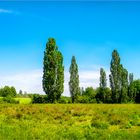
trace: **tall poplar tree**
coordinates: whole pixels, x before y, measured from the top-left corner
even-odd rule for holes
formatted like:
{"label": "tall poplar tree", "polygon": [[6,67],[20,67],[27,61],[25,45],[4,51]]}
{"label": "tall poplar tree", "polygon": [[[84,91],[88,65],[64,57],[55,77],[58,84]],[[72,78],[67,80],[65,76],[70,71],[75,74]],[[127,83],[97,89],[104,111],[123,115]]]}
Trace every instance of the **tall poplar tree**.
{"label": "tall poplar tree", "polygon": [[124,68],[122,64],[120,64],[120,57],[116,49],[112,52],[112,56],[110,70],[111,74],[109,75],[110,81],[110,85],[112,93],[112,99],[113,103],[123,103],[128,101],[128,73],[127,69]]}
{"label": "tall poplar tree", "polygon": [[63,57],[60,51],[58,51],[58,46],[57,48],[56,42],[54,38],[49,38],[47,43],[46,44],[46,50],[44,51],[43,72],[43,78],[42,83],[44,92],[48,95],[48,97],[49,101],[53,103],[56,99],[58,100],[63,92],[64,75],[64,74]]}
{"label": "tall poplar tree", "polygon": [[120,94],[121,88],[121,68],[120,61],[120,57],[117,51],[118,50],[114,50],[112,53],[112,57],[111,61],[110,70],[111,74],[109,76],[110,81],[110,85],[112,93],[112,99],[113,103],[119,103]]}
{"label": "tall poplar tree", "polygon": [[108,103],[112,102],[111,101],[111,92],[109,88],[107,88],[107,82],[106,73],[104,69],[102,67],[100,70],[100,86],[101,87],[97,88],[96,93],[97,91],[96,98],[97,102]]}
{"label": "tall poplar tree", "polygon": [[106,74],[103,68],[101,68],[100,71],[100,88],[106,88],[107,86],[107,81]]}
{"label": "tall poplar tree", "polygon": [[70,70],[69,68],[70,75],[69,88],[72,100],[72,103],[74,103],[77,98],[77,97],[80,93],[79,80],[78,70],[78,66],[76,62],[75,56],[73,56],[71,61]]}

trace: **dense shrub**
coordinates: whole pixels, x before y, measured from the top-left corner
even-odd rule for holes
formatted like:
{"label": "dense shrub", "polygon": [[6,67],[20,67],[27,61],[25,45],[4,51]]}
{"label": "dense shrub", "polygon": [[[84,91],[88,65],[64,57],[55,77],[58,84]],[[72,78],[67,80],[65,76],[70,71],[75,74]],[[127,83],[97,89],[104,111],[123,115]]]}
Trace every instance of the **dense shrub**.
{"label": "dense shrub", "polygon": [[111,103],[112,102],[111,97],[111,90],[108,88],[100,88],[100,87],[96,89],[96,97],[97,103]]}
{"label": "dense shrub", "polygon": [[2,97],[4,98],[0,98],[0,103],[6,103],[19,104],[19,101],[14,99],[15,98],[7,97]]}
{"label": "dense shrub", "polygon": [[[32,103],[51,103],[51,102],[48,97],[49,96],[45,95],[33,94],[32,97]],[[58,101],[58,103],[65,104],[71,103],[71,98],[69,97],[61,96],[61,97]]]}
{"label": "dense shrub", "polygon": [[61,96],[61,97],[58,101],[58,103],[65,104],[72,103],[71,98],[69,97]]}
{"label": "dense shrub", "polygon": [[77,103],[89,103],[89,97],[87,96],[78,96],[77,101]]}
{"label": "dense shrub", "polygon": [[32,97],[32,103],[48,103],[49,101],[48,102],[48,97],[49,96],[45,95],[34,94]]}
{"label": "dense shrub", "polygon": [[91,98],[95,98],[96,92],[92,87],[88,87],[84,90],[86,91],[83,91],[82,95],[85,96],[87,96]]}
{"label": "dense shrub", "polygon": [[82,94],[83,95],[78,96],[77,100],[75,101],[78,103],[96,103],[96,99],[95,98],[96,94],[95,90],[91,87],[87,87],[84,92],[84,90],[83,89]]}

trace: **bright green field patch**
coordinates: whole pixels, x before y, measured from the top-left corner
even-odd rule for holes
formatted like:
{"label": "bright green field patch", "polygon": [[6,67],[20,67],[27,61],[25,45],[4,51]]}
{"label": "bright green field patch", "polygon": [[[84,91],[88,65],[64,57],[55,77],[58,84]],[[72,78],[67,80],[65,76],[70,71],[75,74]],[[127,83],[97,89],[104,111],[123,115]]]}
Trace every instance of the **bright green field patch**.
{"label": "bright green field patch", "polygon": [[101,104],[63,104],[65,105],[59,104],[24,104],[0,104],[0,139],[5,140],[20,140],[18,139],[27,140],[33,139],[46,140],[103,140],[140,140],[140,105],[132,104],[111,105]]}
{"label": "bright green field patch", "polygon": [[15,98],[15,100],[18,100],[20,104],[30,104],[31,102],[31,98]]}

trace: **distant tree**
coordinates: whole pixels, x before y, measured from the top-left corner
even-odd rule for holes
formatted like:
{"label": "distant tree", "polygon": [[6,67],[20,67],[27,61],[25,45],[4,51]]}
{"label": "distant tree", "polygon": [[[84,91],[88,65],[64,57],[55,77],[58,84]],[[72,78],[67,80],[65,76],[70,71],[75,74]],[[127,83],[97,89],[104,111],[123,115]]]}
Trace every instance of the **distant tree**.
{"label": "distant tree", "polygon": [[5,97],[15,97],[17,93],[16,94],[16,89],[13,87],[5,86],[5,87],[0,89],[0,96]]}
{"label": "distant tree", "polygon": [[15,87],[12,86],[11,89],[11,95],[12,97],[16,97],[17,93]]}
{"label": "distant tree", "polygon": [[132,102],[140,103],[140,80],[135,80],[130,84],[130,88],[131,98],[130,98]]}
{"label": "distant tree", "polygon": [[132,83],[134,78],[133,73],[130,73],[129,76],[129,85]]}
{"label": "distant tree", "polygon": [[134,98],[136,103],[140,103],[140,80],[135,80],[135,82],[134,80],[132,84],[133,90],[133,98]]}
{"label": "distant tree", "polygon": [[47,43],[46,45],[46,49],[44,53],[44,59],[43,66],[44,64],[43,71],[43,81],[42,79],[43,88],[44,92],[48,95],[48,98],[52,103],[56,101],[54,100],[58,100],[63,92],[64,86],[63,88],[64,78],[64,70],[63,61],[63,57],[60,51],[58,51],[58,46],[57,48],[56,42],[54,38],[49,38]]}
{"label": "distant tree", "polygon": [[100,102],[104,103],[108,103],[111,102],[111,93],[109,88],[107,88],[107,81],[106,74],[103,68],[101,68],[100,71],[100,86],[101,87],[97,88],[96,93],[96,99],[98,103]]}
{"label": "distant tree", "polygon": [[74,103],[77,98],[77,97],[80,93],[79,80],[78,70],[78,66],[76,62],[75,56],[73,56],[71,61],[70,70],[69,68],[70,75],[69,88],[72,100],[72,103]]}
{"label": "distant tree", "polygon": [[84,93],[84,87],[81,87],[80,90],[80,95],[83,95]]}
{"label": "distant tree", "polygon": [[112,93],[112,101],[115,103],[119,103],[120,94],[121,92],[120,93],[121,89],[121,68],[120,61],[120,57],[117,51],[118,50],[114,50],[112,53],[112,57],[111,61],[110,70],[111,74],[109,76],[110,81],[110,85]]}
{"label": "distant tree", "polygon": [[19,90],[19,95],[22,95],[23,94],[22,90]]}
{"label": "distant tree", "polygon": [[134,86],[133,80],[134,76],[133,78],[133,73],[130,73],[129,76],[129,82],[128,93],[129,101],[134,102],[135,102],[135,96],[134,91],[134,87],[133,84]]}
{"label": "distant tree", "polygon": [[100,96],[100,100],[103,102],[105,102],[106,93],[105,90],[107,87],[107,83],[106,74],[103,68],[101,68],[100,71],[100,90],[98,91],[101,91],[97,94],[101,94],[98,96]]}
{"label": "distant tree", "polygon": [[129,85],[128,78],[128,73],[127,69],[124,68],[122,64],[120,64],[120,57],[117,51],[118,50],[114,50],[112,53],[112,57],[111,62],[110,71],[111,73],[109,77],[110,79],[110,85],[112,93],[112,102],[115,103],[123,103],[128,102],[128,83]]}
{"label": "distant tree", "polygon": [[94,91],[93,87],[89,87],[85,88],[85,90],[83,90],[81,95],[79,97],[78,95],[77,102],[78,103],[96,103],[96,97],[95,99],[96,94],[95,89]]}
{"label": "distant tree", "polygon": [[94,87],[87,87],[83,93],[82,95],[89,96],[91,98],[95,98],[96,93],[94,89],[92,88]]}
{"label": "distant tree", "polygon": [[104,88],[103,89],[107,87],[107,81],[106,74],[103,68],[101,68],[100,71],[100,88]]}

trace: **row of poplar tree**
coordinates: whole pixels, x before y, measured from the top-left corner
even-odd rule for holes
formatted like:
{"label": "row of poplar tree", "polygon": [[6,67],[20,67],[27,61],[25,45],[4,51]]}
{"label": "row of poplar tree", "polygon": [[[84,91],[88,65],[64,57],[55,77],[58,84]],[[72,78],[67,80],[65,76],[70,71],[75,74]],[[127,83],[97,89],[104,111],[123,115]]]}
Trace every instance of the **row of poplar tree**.
{"label": "row of poplar tree", "polygon": [[[140,80],[133,80],[133,73],[128,73],[127,69],[125,69],[121,63],[120,57],[118,51],[117,53],[117,49],[112,52],[112,57],[110,65],[110,73],[109,78],[110,84],[110,88],[107,87],[107,79],[105,70],[102,67],[100,70],[100,81],[99,88],[97,88],[96,98],[97,102],[100,101],[104,103],[119,103],[136,102],[140,102]],[[44,92],[47,94],[48,98],[49,101],[53,103],[54,102],[59,100],[64,90],[64,72],[63,57],[62,53],[58,50],[58,47],[54,38],[49,38],[47,43],[46,44],[46,50],[44,51],[43,72],[43,78],[42,83]],[[76,102],[76,101],[80,95],[81,97],[84,92],[82,87],[81,89],[79,85],[78,65],[77,65],[75,56],[72,56],[71,64],[69,70],[70,74],[69,89],[72,101],[72,103]]]}

